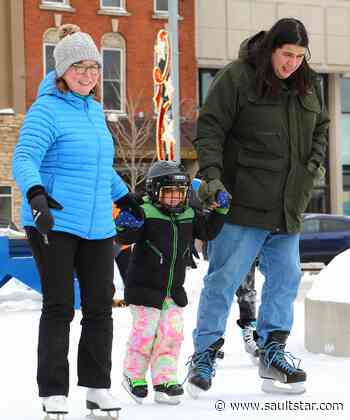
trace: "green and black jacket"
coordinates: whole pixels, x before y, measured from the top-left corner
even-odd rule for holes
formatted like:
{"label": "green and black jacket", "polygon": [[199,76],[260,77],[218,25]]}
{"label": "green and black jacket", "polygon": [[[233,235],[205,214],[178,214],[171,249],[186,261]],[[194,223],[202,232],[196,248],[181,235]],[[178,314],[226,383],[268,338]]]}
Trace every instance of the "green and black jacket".
{"label": "green and black jacket", "polygon": [[258,97],[255,88],[255,68],[245,60],[249,43],[245,43],[240,52],[240,58],[231,63],[218,73],[210,88],[207,98],[200,112],[197,127],[197,133],[194,144],[198,157],[200,171],[207,180],[219,178],[232,196],[231,207],[226,222],[270,230],[294,233],[300,230],[301,216],[308,204],[314,184],[324,171],[322,166],[326,153],[329,118],[323,104],[320,85],[315,73],[312,86],[307,95],[301,96],[289,88],[287,83],[282,82],[281,94],[277,97]]}
{"label": "green and black jacket", "polygon": [[194,238],[205,240],[214,239],[220,231],[224,223],[225,216],[219,211],[213,211],[206,214],[196,209],[189,207],[181,214],[171,215],[162,212],[150,203],[146,201],[142,206],[145,215],[144,224],[140,229],[118,229],[116,240],[122,244],[130,244],[135,243],[129,265],[124,294],[125,299],[128,304],[140,305],[162,309],[165,298],[170,295],[178,306],[184,307],[188,303],[184,285],[186,268],[189,264],[191,256],[191,248]]}

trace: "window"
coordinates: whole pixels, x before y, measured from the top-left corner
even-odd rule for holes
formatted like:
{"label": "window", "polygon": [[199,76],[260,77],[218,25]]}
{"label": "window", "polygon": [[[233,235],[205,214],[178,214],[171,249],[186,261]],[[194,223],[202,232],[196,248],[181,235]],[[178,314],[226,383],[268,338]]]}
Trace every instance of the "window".
{"label": "window", "polygon": [[301,229],[302,233],[315,233],[320,231],[320,220],[318,219],[305,219],[302,223],[302,225]]}
{"label": "window", "polygon": [[155,12],[158,13],[168,13],[168,0],[154,0],[155,3],[154,8]]}
{"label": "window", "polygon": [[45,43],[44,46],[43,56],[44,62],[44,75],[55,69],[55,62],[53,54],[53,52],[55,48],[55,44],[51,44]]}
{"label": "window", "polygon": [[122,76],[122,51],[119,49],[110,49],[104,48],[102,52],[103,64],[103,87],[102,91],[103,107],[105,111],[117,111],[121,112],[123,109],[122,102],[123,104],[123,94],[122,87],[123,83]]}
{"label": "window", "polygon": [[199,72],[199,106],[201,107],[203,104],[207,95],[210,86],[215,76],[219,69],[200,69]]}
{"label": "window", "polygon": [[350,230],[350,223],[346,221],[342,220],[340,220],[322,219],[321,224],[321,231],[324,232],[333,232]]}
{"label": "window", "polygon": [[123,0],[101,0],[101,6],[102,10],[104,8],[110,9],[123,8]]}
{"label": "window", "polygon": [[12,219],[12,192],[11,187],[7,186],[0,186],[0,218],[1,220],[5,220],[10,222]]}

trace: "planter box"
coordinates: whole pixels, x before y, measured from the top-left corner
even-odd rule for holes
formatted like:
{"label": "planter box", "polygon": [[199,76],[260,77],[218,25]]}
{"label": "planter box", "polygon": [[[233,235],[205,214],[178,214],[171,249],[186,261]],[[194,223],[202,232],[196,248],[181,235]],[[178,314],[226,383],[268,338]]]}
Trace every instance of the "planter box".
{"label": "planter box", "polygon": [[305,346],[308,351],[315,353],[322,353],[334,356],[346,357],[350,357],[350,303],[333,302],[314,300],[305,298]]}

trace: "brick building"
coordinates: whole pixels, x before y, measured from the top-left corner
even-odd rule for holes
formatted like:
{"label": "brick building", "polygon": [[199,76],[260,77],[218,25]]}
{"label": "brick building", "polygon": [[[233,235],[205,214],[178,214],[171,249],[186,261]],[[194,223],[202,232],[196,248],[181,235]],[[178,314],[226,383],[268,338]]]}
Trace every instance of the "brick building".
{"label": "brick building", "polygon": [[[152,74],[154,59],[154,44],[157,32],[167,24],[168,14],[168,0],[10,0],[0,0],[0,20],[4,26],[0,30],[0,58],[12,57],[0,64],[0,68],[7,77],[3,81],[0,70],[0,108],[12,108],[16,112],[25,112],[35,99],[40,80],[54,67],[53,50],[58,40],[57,29],[61,24],[70,23],[77,24],[82,30],[91,34],[101,52],[103,60],[101,87],[101,101],[108,119],[123,118],[126,113],[128,100],[137,103],[136,113],[141,120],[145,115],[152,119],[154,114],[152,99],[154,92]],[[194,15],[194,0],[179,0],[179,74],[180,96],[182,115],[194,115],[193,110],[196,104],[197,86],[197,77],[194,44],[195,32]],[[18,204],[20,200],[19,192],[11,179],[11,165],[12,151],[17,140],[20,117],[12,115],[0,118],[0,132],[1,156],[6,162],[0,174],[0,217],[10,217],[19,226],[19,217]],[[195,156],[191,145],[187,138],[193,127],[187,121],[182,132],[182,159],[193,160]],[[1,187],[7,193],[5,205],[1,195]],[[154,143],[150,137],[149,148],[155,148]],[[8,199],[12,202],[9,208]]]}

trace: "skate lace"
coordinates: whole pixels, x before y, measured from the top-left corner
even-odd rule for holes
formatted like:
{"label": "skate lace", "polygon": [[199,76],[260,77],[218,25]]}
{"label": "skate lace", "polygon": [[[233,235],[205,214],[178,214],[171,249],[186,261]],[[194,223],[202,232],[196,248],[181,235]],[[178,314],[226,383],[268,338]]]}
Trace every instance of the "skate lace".
{"label": "skate lace", "polygon": [[301,360],[295,357],[289,352],[284,351],[285,345],[278,342],[271,342],[266,346],[265,351],[264,361],[267,365],[268,369],[272,364],[284,370],[289,374],[295,373],[299,368]]}
{"label": "skate lace", "polygon": [[195,353],[191,356],[189,358],[185,366],[190,365],[190,368],[184,380],[181,385],[183,385],[187,380],[192,370],[195,368],[198,374],[206,379],[210,379],[210,378],[215,376],[216,372],[215,367],[215,360],[217,352],[209,351],[208,350],[201,353]]}

